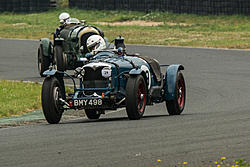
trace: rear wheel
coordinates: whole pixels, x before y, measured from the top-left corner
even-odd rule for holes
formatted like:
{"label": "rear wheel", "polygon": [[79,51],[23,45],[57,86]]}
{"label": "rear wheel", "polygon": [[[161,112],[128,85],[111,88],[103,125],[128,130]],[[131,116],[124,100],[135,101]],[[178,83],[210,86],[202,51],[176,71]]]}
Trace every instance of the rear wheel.
{"label": "rear wheel", "polygon": [[89,109],[85,109],[85,113],[89,120],[90,119],[99,119],[99,118],[101,114],[96,110]]}
{"label": "rear wheel", "polygon": [[50,63],[50,59],[49,57],[44,55],[43,52],[43,47],[41,43],[38,49],[38,71],[41,77],[44,77],[43,72],[49,69]]}
{"label": "rear wheel", "polygon": [[63,50],[61,46],[58,45],[54,47],[54,59],[57,69],[57,70],[62,71],[66,71],[66,64],[67,62],[66,57],[63,53]]}
{"label": "rear wheel", "polygon": [[126,87],[126,94],[127,92],[126,99],[126,111],[129,119],[134,120],[140,119],[143,115],[145,110],[146,104],[147,95],[146,84],[144,78],[140,75],[136,76],[130,76],[128,79]]}
{"label": "rear wheel", "polygon": [[62,88],[63,80],[59,81],[56,77],[47,77],[44,81],[42,87],[42,107],[44,115],[48,123],[52,124],[56,124],[59,123],[60,120],[63,112],[62,105],[60,99],[60,98],[65,99],[65,90],[63,86]]}
{"label": "rear wheel", "polygon": [[180,72],[178,72],[176,80],[176,88],[174,100],[172,100],[166,101],[166,106],[169,114],[172,115],[180,115],[184,109],[185,105],[186,95],[186,90],[185,81],[182,73]]}

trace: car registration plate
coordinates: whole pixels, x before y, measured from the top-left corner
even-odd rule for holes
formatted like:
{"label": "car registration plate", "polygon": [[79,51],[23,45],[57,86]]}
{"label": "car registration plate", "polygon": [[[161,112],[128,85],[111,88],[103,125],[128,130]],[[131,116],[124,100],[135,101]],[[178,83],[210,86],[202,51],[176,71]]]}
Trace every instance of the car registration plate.
{"label": "car registration plate", "polygon": [[75,107],[80,106],[101,106],[103,103],[102,99],[81,99],[79,100],[74,100],[74,106],[77,106]]}

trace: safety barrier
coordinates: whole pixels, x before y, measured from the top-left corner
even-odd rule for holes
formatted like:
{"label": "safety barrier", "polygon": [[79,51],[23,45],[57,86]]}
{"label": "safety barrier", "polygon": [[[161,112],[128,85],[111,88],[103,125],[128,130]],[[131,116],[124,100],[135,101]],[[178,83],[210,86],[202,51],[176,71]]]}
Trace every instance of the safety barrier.
{"label": "safety barrier", "polygon": [[44,11],[48,10],[50,6],[50,0],[0,0],[0,12],[8,11],[11,12],[29,12]]}
{"label": "safety barrier", "polygon": [[250,0],[69,0],[69,5],[71,8],[76,7],[82,9],[88,9],[111,10],[127,10],[142,11],[146,12],[158,10],[161,11],[171,11],[175,13],[188,13],[205,15],[209,14],[218,15],[223,14],[227,15],[238,14],[250,15]]}

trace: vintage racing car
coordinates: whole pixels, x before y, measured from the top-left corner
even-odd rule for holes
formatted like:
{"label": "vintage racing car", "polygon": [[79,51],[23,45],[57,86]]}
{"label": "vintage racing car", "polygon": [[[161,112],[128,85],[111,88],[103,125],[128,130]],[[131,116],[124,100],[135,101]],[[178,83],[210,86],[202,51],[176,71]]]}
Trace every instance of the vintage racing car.
{"label": "vintage racing car", "polygon": [[[180,115],[184,109],[186,97],[186,89],[185,82],[182,71],[184,69],[183,65],[178,64],[166,65],[161,65],[154,59],[137,55],[138,54],[132,55],[126,54],[122,37],[115,40],[115,49],[107,49],[99,51],[94,54],[86,53],[86,59],[83,66],[75,69],[73,76],[63,71],[52,69],[46,71],[42,74],[47,76],[43,82],[42,91],[42,104],[43,112],[48,123],[54,124],[59,122],[64,111],[69,109],[80,110],[84,109],[87,117],[90,119],[98,119],[100,115],[105,113],[105,110],[115,110],[122,107],[125,107],[129,119],[134,120],[140,119],[144,113],[146,105],[151,105],[164,102],[166,103],[167,110],[170,115]],[[64,77],[71,78],[74,86],[74,92],[65,94]],[[161,67],[167,68],[163,74],[161,71]],[[76,84],[76,78],[79,78],[79,85]]]}
{"label": "vintage racing car", "polygon": [[84,21],[80,21],[75,18],[68,18],[57,30],[53,35],[53,43],[48,38],[44,38],[40,39],[40,44],[38,50],[38,70],[39,74],[43,77],[43,72],[49,69],[49,65],[50,66],[54,64],[59,71],[73,70],[78,67],[83,65],[80,59],[83,58],[88,51],[86,47],[86,41],[88,37],[94,34],[100,35],[100,36],[104,37],[104,33],[98,28],[94,26],[86,25]]}

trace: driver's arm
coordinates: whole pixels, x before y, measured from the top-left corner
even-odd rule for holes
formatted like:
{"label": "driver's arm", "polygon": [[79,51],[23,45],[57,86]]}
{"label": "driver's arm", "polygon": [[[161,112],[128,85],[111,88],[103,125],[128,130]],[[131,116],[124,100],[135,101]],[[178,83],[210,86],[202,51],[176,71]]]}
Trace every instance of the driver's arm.
{"label": "driver's arm", "polygon": [[58,36],[60,34],[61,30],[65,28],[65,24],[61,25],[56,29],[56,35]]}

